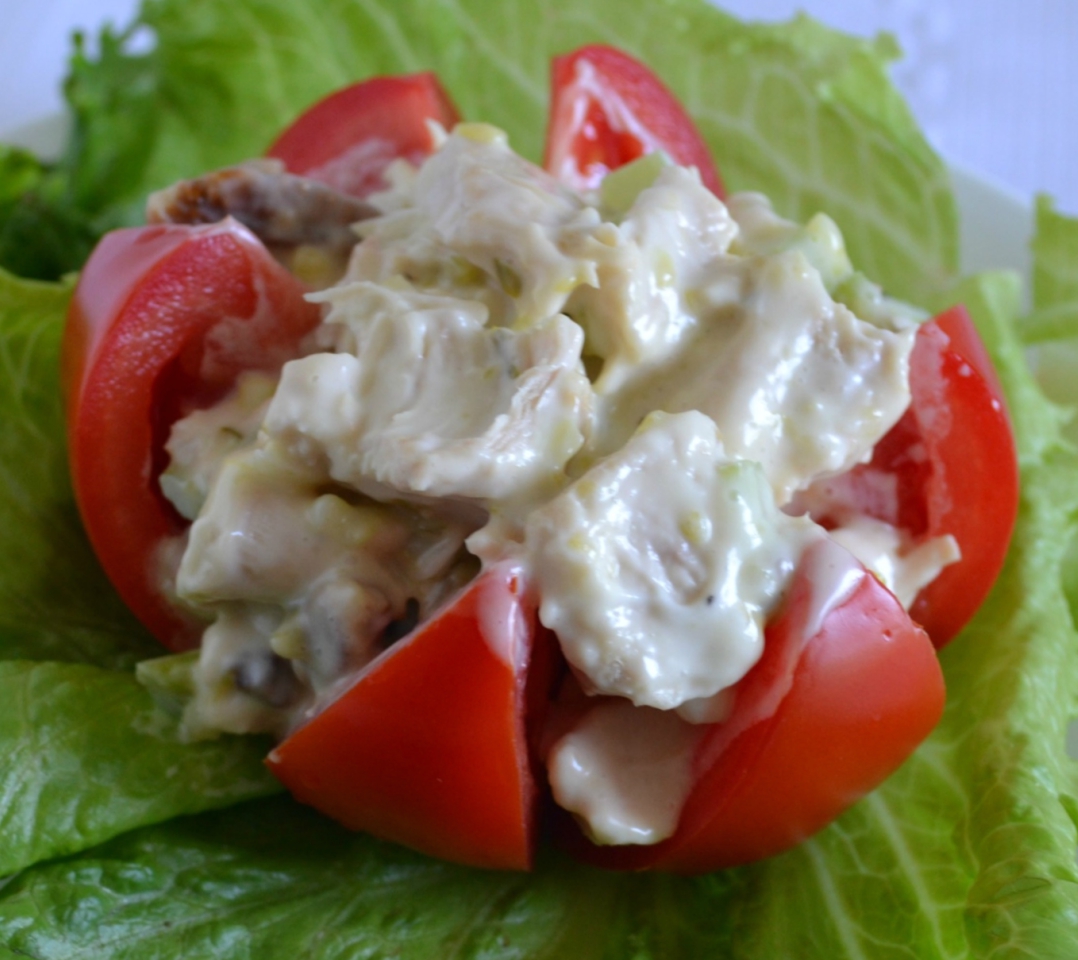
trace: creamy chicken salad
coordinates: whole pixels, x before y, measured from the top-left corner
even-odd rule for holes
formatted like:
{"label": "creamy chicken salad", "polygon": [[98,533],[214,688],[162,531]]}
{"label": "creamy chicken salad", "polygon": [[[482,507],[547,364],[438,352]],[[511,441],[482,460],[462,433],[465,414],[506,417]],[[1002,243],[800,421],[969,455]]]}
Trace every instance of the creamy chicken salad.
{"label": "creamy chicken salad", "polygon": [[[340,693],[356,674],[488,566],[505,560],[520,565],[538,598],[539,612],[586,693],[609,696],[552,747],[546,762],[555,799],[600,843],[655,843],[672,833],[687,789],[695,727],[723,719],[729,691],[761,657],[765,629],[806,549],[830,536],[862,561],[907,605],[959,552],[949,535],[912,546],[895,526],[856,514],[828,532],[807,516],[831,478],[864,461],[909,405],[909,358],[922,314],[888,298],[852,268],[837,225],[821,213],[802,226],[780,218],[761,194],[735,194],[722,201],[701,185],[699,175],[656,152],[610,174],[595,192],[580,196],[513,152],[501,130],[472,122],[457,126],[420,168],[399,160],[390,169],[391,188],[370,198],[345,267],[332,245],[305,242],[290,251],[291,262],[330,282],[308,298],[322,305],[323,321],[278,378],[249,372],[221,403],[182,418],[172,428],[161,491],[192,524],[182,543],[172,543],[168,592],[206,623],[183,717],[190,738],[261,730],[284,736]],[[838,559],[820,593],[850,589]],[[174,193],[151,200],[151,210],[165,207]]]}

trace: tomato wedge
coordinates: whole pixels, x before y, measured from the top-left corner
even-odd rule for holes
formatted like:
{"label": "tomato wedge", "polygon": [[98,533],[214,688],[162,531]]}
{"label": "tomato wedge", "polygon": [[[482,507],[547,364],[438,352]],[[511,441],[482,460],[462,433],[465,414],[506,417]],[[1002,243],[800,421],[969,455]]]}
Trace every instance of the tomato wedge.
{"label": "tomato wedge", "polygon": [[160,641],[174,650],[196,645],[202,627],[184,616],[166,597],[163,545],[186,525],[162,495],[155,481],[166,464],[164,447],[171,424],[193,407],[207,405],[225,394],[242,370],[276,370],[295,353],[299,339],[320,320],[320,310],[304,300],[304,288],[268,254],[256,237],[232,219],[204,227],[169,225],[115,231],[101,241],[83,270],[71,304],[63,342],[63,377],[67,394],[69,456],[76,497],[85,526],[99,560],[126,603]]}
{"label": "tomato wedge", "polygon": [[725,196],[723,185],[706,144],[678,100],[647,67],[620,50],[604,45],[589,45],[552,60],[550,112],[543,166],[562,182],[577,190],[596,189],[606,173],[643,155],[662,149],[678,164],[696,167],[704,184],[719,197]]}
{"label": "tomato wedge", "polygon": [[[973,324],[964,307],[955,307],[921,326],[911,359],[910,382],[912,399],[908,411],[875,448],[871,461],[830,482],[831,496],[856,505],[860,511],[907,530],[915,542],[946,535],[956,538],[962,559],[944,568],[917,596],[909,611],[940,647],[956,635],[984,601],[1002,567],[1018,511],[1019,481],[1015,442],[1001,387]],[[894,496],[879,496],[880,490],[894,489]],[[832,518],[814,515],[827,526]]]}
{"label": "tomato wedge", "polygon": [[697,746],[694,761],[694,782],[673,836],[657,845],[636,847],[595,847],[574,829],[569,845],[579,857],[606,867],[699,873],[768,857],[802,842],[887,778],[932,730],[942,714],[945,697],[943,678],[932,643],[887,589],[840,547],[827,540],[806,551],[782,613],[767,626],[763,657],[738,685],[732,715],[722,724],[710,725]]}
{"label": "tomato wedge", "polygon": [[534,603],[527,598],[519,571],[505,565],[489,569],[449,606],[373,662],[343,694],[271,752],[267,765],[295,796],[344,824],[455,862],[500,869],[529,869],[533,861],[536,829],[536,792],[525,725],[529,702],[527,674],[538,627]]}
{"label": "tomato wedge", "polygon": [[386,186],[382,173],[390,162],[401,157],[417,164],[434,151],[436,144],[428,121],[434,121],[449,131],[459,120],[458,111],[433,73],[420,73],[411,75],[375,77],[334,92],[305,111],[271,146],[266,155],[282,160],[289,171],[325,183],[347,194],[363,197]]}

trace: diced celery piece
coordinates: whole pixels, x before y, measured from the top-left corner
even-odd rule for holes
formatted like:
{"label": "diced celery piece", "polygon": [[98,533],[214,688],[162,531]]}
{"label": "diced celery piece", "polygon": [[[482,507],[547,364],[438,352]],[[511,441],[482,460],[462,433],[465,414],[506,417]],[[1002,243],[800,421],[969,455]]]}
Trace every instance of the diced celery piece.
{"label": "diced celery piece", "polygon": [[181,717],[187,704],[195,695],[194,671],[199,661],[199,650],[192,650],[181,653],[163,656],[139,662],[136,667],[136,678],[148,690],[159,707],[172,716]]}
{"label": "diced celery piece", "polygon": [[652,185],[663,169],[673,162],[664,151],[656,151],[645,155],[607,174],[600,186],[600,205],[605,218],[620,221],[629,210],[639,194]]}

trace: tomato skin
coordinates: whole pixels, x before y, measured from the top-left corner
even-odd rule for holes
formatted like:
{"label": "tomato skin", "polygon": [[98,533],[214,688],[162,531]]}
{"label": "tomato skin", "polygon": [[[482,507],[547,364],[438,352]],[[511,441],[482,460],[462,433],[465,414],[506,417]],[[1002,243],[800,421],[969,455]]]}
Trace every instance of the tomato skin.
{"label": "tomato skin", "polygon": [[418,164],[436,148],[427,120],[433,120],[449,131],[459,120],[459,113],[433,72],[410,75],[377,77],[337,90],[306,110],[271,146],[266,155],[283,161],[290,172],[318,180],[354,196],[363,197],[386,186],[382,172],[391,161],[401,157]]}
{"label": "tomato skin", "polygon": [[[938,355],[929,354],[927,335],[921,335],[911,363],[912,412],[916,418],[933,469],[926,496],[927,536],[953,535],[958,543],[963,559],[945,569],[919,593],[909,611],[940,648],[955,636],[982,605],[1002,568],[1017,515],[1019,496],[1019,472],[1013,431],[999,381],[965,308],[956,307],[933,321],[949,342],[936,344]],[[938,390],[950,417],[926,415],[927,404]]]}
{"label": "tomato skin", "polygon": [[274,261],[254,235],[233,220],[199,227],[168,225],[120,230],[105,236],[82,271],[69,311],[61,353],[68,417],[68,448],[74,488],[84,525],[103,568],[129,607],[160,641],[174,651],[196,645],[201,627],[171,604],[163,592],[161,545],[187,525],[160,493],[155,480],[165,465],[164,445],[171,424],[190,407],[217,400],[245,369],[274,370],[294,354],[298,340],[320,320],[320,310],[303,299],[304,287]]}
{"label": "tomato skin", "polygon": [[942,675],[931,641],[876,578],[866,572],[851,593],[828,613],[808,640],[804,639],[814,606],[812,564],[821,559],[819,546],[807,551],[781,614],[767,626],[763,657],[739,684],[733,714],[726,722],[710,726],[695,750],[695,781],[673,836],[653,847],[595,847],[578,833],[570,846],[580,858],[614,869],[658,869],[698,874],[771,856],[802,842],[891,775],[935,726],[943,712],[945,693]]}
{"label": "tomato skin", "polygon": [[346,825],[451,861],[495,869],[529,869],[533,861],[536,829],[536,792],[526,728],[533,679],[546,685],[548,672],[528,678],[535,644],[546,640],[538,630],[535,603],[527,597],[519,572],[505,564],[485,572],[449,606],[367,666],[349,689],[272,751],[267,765],[295,796]]}
{"label": "tomato skin", "polygon": [[605,45],[589,45],[552,60],[550,112],[543,165],[547,171],[576,190],[595,189],[606,173],[647,153],[662,149],[678,164],[697,167],[704,185],[721,198],[725,191],[708,148],[678,100],[647,67],[620,50]]}

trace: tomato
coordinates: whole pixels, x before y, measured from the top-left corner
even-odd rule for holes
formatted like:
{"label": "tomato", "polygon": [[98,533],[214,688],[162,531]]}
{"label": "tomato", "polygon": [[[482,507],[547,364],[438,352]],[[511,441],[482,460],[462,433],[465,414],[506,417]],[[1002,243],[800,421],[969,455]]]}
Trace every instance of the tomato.
{"label": "tomato", "polygon": [[295,352],[298,340],[320,320],[320,309],[304,300],[304,288],[268,254],[256,237],[232,219],[206,226],[166,225],[115,231],[102,240],[83,269],[71,304],[63,342],[63,378],[67,393],[69,455],[75,492],[84,524],[99,560],[126,603],[160,641],[174,650],[196,645],[201,627],[183,615],[166,597],[163,545],[186,525],[162,495],[155,480],[166,464],[164,447],[171,424],[193,406],[206,405],[224,395],[243,369],[275,370]]}
{"label": "tomato", "polygon": [[[576,831],[569,844],[581,858],[617,869],[660,869],[693,874],[768,857],[802,842],[887,778],[931,731],[942,714],[945,696],[942,674],[930,639],[909,617],[891,593],[838,546],[826,541],[807,550],[780,615],[767,625],[763,657],[737,685],[732,715],[724,722],[706,727],[694,754],[694,781],[674,835],[656,846],[595,848]],[[821,593],[838,601],[820,613]]]}
{"label": "tomato", "polygon": [[[344,693],[284,741],[269,755],[268,766],[296,797],[347,825],[455,862],[501,869],[528,869],[533,861],[536,829],[536,788],[531,766],[525,715],[538,698],[529,695],[529,666],[538,633],[535,605],[527,596],[519,573],[507,565],[489,569],[449,606],[373,661]],[[542,686],[545,673],[537,669],[530,682]]]}
{"label": "tomato", "polygon": [[[832,497],[857,505],[861,511],[905,529],[917,541],[951,534],[958,543],[962,559],[948,566],[917,595],[910,612],[940,647],[954,637],[982,604],[1003,565],[1017,513],[1019,490],[1018,464],[1013,433],[999,381],[965,308],[955,307],[921,327],[910,362],[911,407],[877,446],[870,462],[829,483]],[[879,496],[879,491],[894,488],[894,496]],[[827,525],[829,517],[816,517]]]}
{"label": "tomato", "polygon": [[266,155],[282,160],[289,171],[317,180],[360,198],[385,187],[383,170],[392,160],[403,157],[418,165],[436,146],[428,121],[435,121],[449,131],[459,120],[457,110],[432,72],[405,76],[376,77],[334,92],[308,109],[284,131],[268,150]]}
{"label": "tomato", "polygon": [[697,167],[704,185],[721,198],[725,192],[707,146],[677,99],[648,68],[620,50],[602,45],[590,45],[552,60],[551,103],[543,166],[558,179],[577,190],[595,189],[607,172],[648,153],[663,149],[678,164]]}

